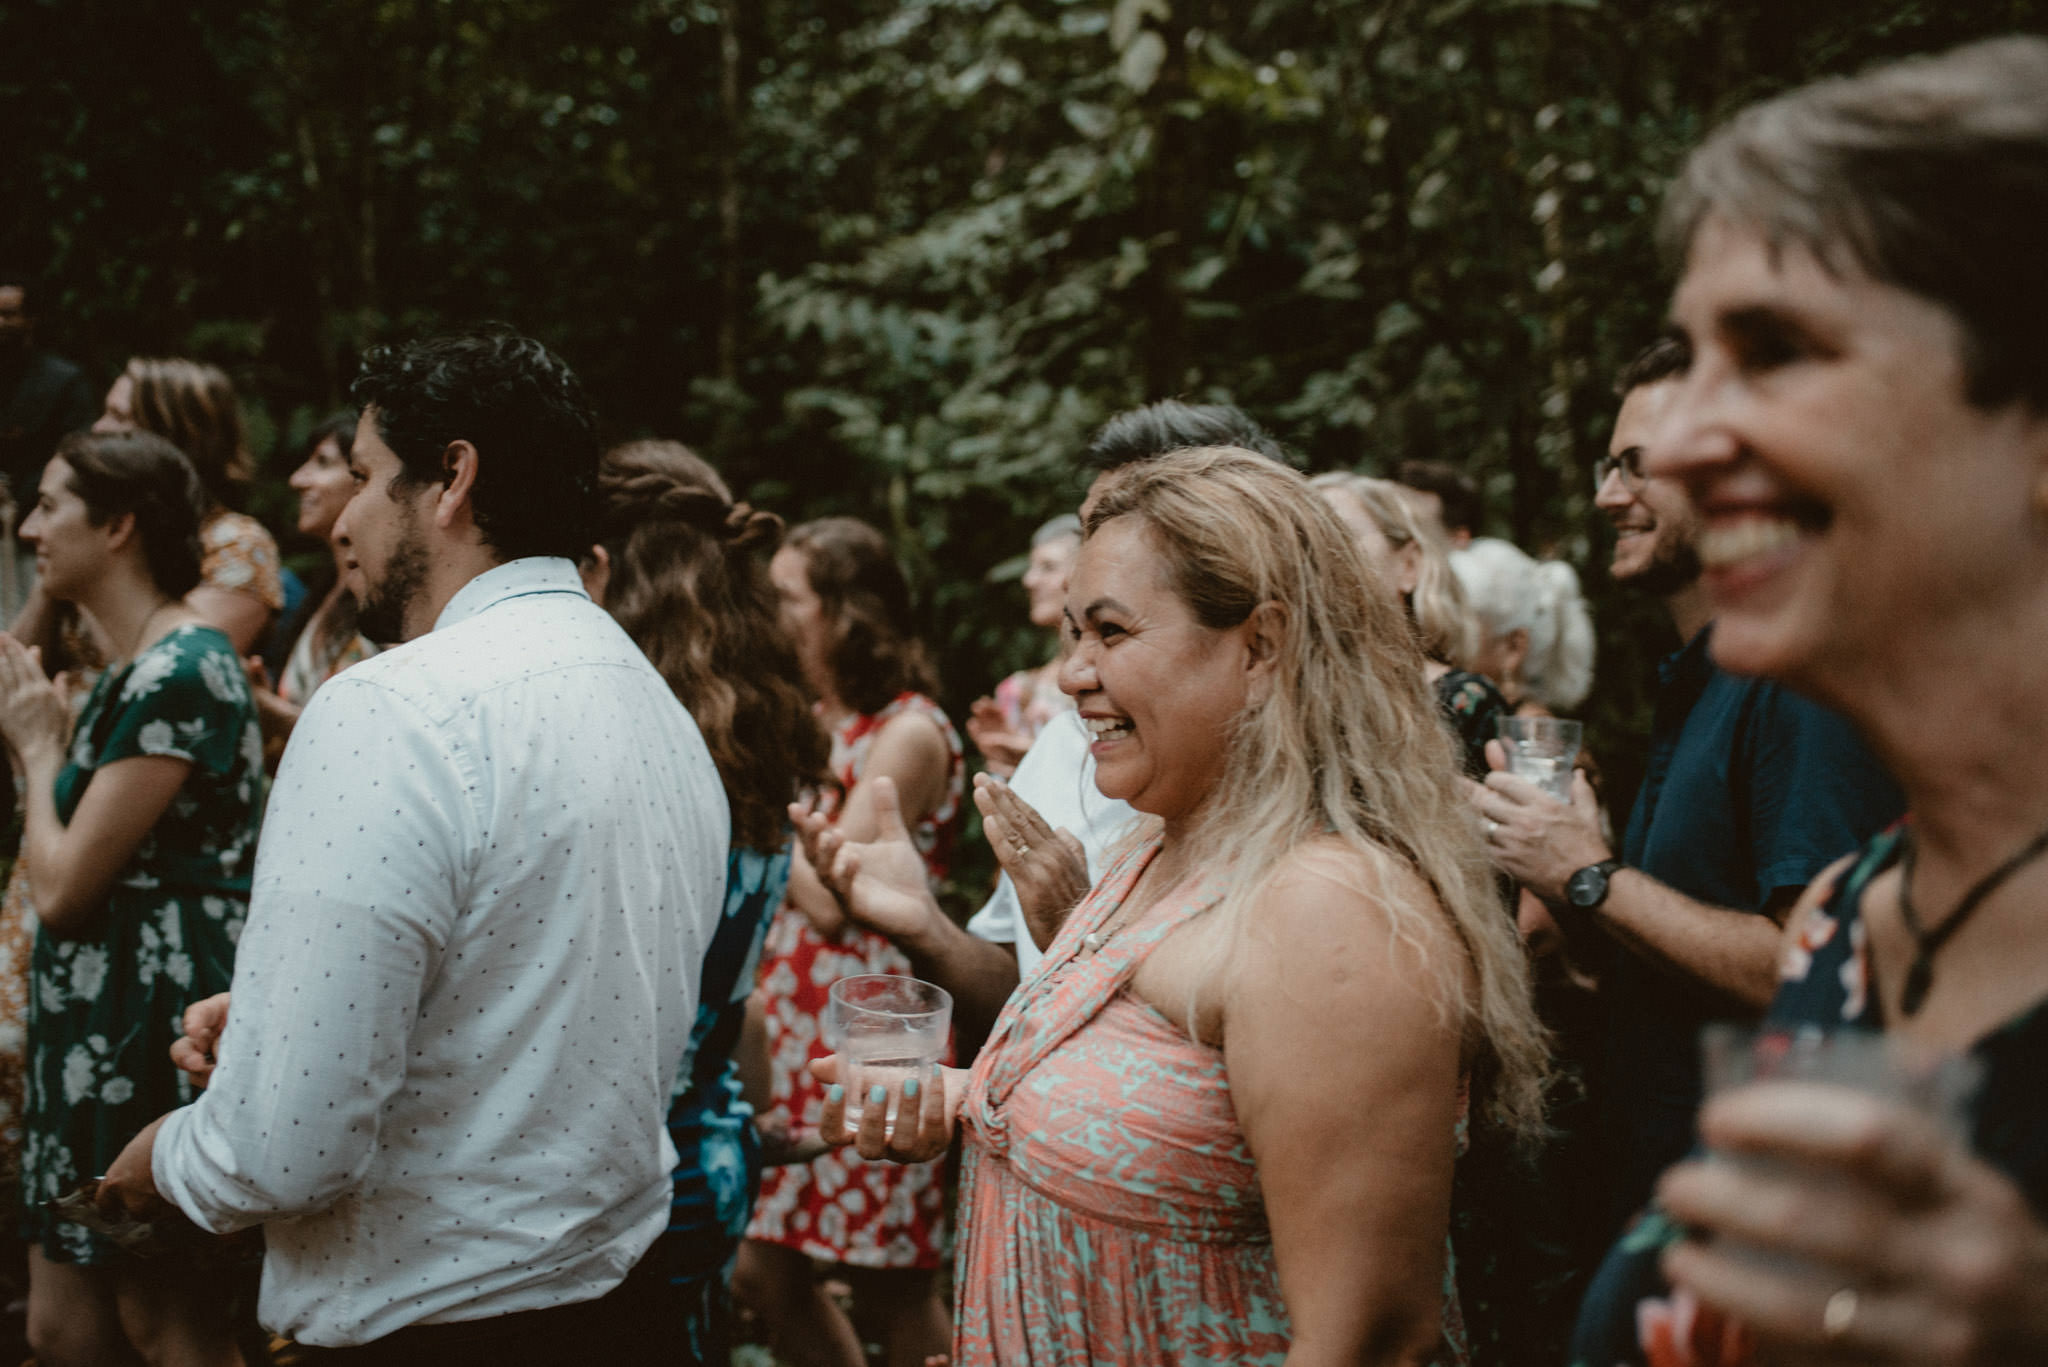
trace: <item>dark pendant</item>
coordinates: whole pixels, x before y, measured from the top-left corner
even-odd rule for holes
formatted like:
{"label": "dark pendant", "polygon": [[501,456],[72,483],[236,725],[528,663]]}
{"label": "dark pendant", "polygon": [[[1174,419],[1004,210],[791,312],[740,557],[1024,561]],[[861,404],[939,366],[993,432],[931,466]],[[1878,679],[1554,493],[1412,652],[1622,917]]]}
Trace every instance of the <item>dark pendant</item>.
{"label": "dark pendant", "polygon": [[1924,954],[1916,957],[1906,977],[1900,999],[1900,1008],[1903,1014],[1909,1017],[1915,1015],[1924,1003],[1932,984],[1932,962]]}

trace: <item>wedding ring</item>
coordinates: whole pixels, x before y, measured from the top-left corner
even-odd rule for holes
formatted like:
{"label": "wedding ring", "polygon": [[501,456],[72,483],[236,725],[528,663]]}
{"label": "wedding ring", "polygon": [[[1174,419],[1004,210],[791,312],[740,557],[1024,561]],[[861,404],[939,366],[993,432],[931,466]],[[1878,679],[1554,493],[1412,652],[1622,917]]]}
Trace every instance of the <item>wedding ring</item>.
{"label": "wedding ring", "polygon": [[1494,819],[1488,818],[1485,821],[1485,833],[1490,838],[1497,833],[1500,828],[1500,823]]}
{"label": "wedding ring", "polygon": [[1845,1287],[1831,1294],[1825,1304],[1822,1319],[1823,1336],[1830,1342],[1840,1340],[1848,1334],[1857,1315],[1859,1304],[1858,1294],[1854,1288]]}

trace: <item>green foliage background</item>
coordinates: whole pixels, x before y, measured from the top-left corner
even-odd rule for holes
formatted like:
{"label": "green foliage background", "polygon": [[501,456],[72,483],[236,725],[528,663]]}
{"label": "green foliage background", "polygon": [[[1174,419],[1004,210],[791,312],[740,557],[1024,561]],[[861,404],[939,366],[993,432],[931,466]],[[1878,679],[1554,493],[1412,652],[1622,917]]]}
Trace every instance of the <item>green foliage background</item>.
{"label": "green foliage background", "polygon": [[1009,570],[1035,523],[1077,501],[1073,454],[1093,425],[1123,406],[1165,395],[1237,401],[1293,444],[1307,466],[1380,470],[1411,454],[1461,460],[1484,482],[1492,530],[1581,565],[1603,634],[1592,732],[1625,790],[1652,657],[1671,643],[1657,612],[1607,585],[1588,481],[1610,420],[1609,373],[1655,331],[1669,280],[1651,245],[1660,187],[1687,145],[1732,106],[1817,75],[2043,22],[2037,0],[644,0],[15,0],[0,10],[1,255],[46,274],[46,340],[108,379],[128,353],[199,354],[233,369],[269,457],[256,508],[284,527],[295,438],[339,399],[364,344],[488,317],[547,338],[586,376],[613,436],[676,435],[695,444],[756,499],[793,518],[850,511],[890,528],[920,586],[955,713],[1005,671],[1042,657]]}

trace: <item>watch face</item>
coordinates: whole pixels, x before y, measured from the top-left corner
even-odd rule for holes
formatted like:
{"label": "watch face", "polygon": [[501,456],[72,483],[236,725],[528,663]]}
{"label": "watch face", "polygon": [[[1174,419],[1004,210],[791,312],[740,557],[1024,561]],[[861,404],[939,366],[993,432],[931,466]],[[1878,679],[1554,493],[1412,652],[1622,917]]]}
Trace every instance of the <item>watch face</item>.
{"label": "watch face", "polygon": [[1606,869],[1596,865],[1578,871],[1571,876],[1566,887],[1567,898],[1574,907],[1590,908],[1599,904],[1604,898],[1608,879]]}

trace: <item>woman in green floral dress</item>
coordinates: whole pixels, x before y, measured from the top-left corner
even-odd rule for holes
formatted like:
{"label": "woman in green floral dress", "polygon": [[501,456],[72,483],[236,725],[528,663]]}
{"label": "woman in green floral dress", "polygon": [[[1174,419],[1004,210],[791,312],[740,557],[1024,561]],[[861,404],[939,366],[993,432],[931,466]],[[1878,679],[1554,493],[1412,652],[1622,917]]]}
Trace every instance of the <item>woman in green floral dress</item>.
{"label": "woman in green floral dress", "polygon": [[199,582],[203,492],[189,462],[165,440],[142,432],[70,437],[49,464],[22,534],[36,545],[38,576],[51,597],[76,603],[96,619],[119,656],[97,683],[66,746],[68,710],[34,653],[0,636],[0,731],[26,777],[24,851],[40,922],[31,967],[23,1193],[31,1272],[29,1337],[42,1363],[153,1362],[237,1364],[222,1293],[197,1291],[164,1266],[129,1259],[98,1237],[52,1216],[45,1203],[93,1179],[147,1122],[190,1099],[167,1054],[187,1005],[229,987],[234,943],[246,911],[262,794],[261,742],[245,677],[229,639],[187,609],[182,596]]}

